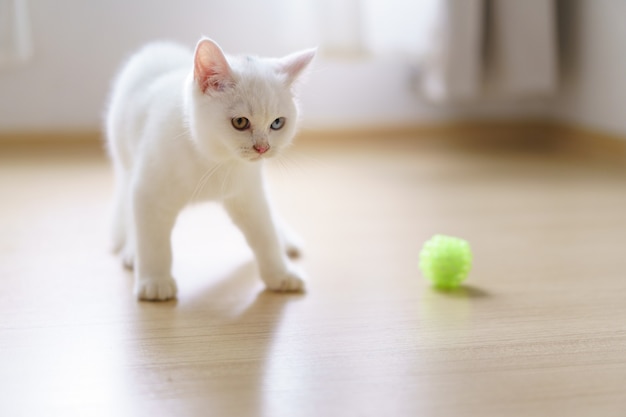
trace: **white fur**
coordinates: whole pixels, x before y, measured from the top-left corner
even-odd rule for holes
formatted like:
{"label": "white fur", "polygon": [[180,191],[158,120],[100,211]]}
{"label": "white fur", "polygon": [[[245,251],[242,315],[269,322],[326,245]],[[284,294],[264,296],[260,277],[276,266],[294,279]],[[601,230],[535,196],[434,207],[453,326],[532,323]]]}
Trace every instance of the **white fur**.
{"label": "white fur", "polygon": [[[175,297],[177,289],[171,274],[172,255],[170,235],[178,214],[189,202],[203,200],[220,200],[235,223],[243,232],[256,257],[261,276],[269,289],[280,291],[301,291],[304,285],[303,277],[286,256],[297,249],[273,213],[265,191],[262,167],[265,158],[276,155],[290,144],[294,135],[298,114],[292,93],[292,83],[313,58],[315,51],[309,50],[280,59],[244,57],[226,57],[214,42],[203,38],[194,53],[176,44],[160,43],[149,45],[133,56],[120,73],[114,85],[106,122],[107,140],[116,177],[113,228],[114,250],[121,252],[124,264],[135,269],[135,293],[139,299],[163,300]],[[237,131],[230,122],[236,116],[250,119],[251,128],[245,131]],[[287,119],[281,130],[270,130],[271,123],[280,117]],[[262,153],[254,149],[255,145],[270,149]]]}

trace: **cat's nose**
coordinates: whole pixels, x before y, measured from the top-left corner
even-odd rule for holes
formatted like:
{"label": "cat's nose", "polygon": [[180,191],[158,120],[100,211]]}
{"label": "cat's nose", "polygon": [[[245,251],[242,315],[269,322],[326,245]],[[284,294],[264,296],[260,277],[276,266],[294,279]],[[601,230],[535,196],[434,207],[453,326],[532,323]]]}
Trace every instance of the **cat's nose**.
{"label": "cat's nose", "polygon": [[259,154],[263,154],[267,152],[268,151],[270,147],[269,144],[256,144],[252,146]]}

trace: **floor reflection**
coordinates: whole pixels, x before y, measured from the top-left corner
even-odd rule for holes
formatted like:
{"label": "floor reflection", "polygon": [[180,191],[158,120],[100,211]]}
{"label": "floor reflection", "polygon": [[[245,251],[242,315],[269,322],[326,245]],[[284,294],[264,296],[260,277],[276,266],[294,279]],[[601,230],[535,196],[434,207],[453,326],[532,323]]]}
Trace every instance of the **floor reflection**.
{"label": "floor reflection", "polygon": [[131,376],[127,382],[128,388],[134,392],[136,415],[145,415],[153,409],[162,413],[164,406],[171,415],[187,415],[194,414],[224,416],[234,412],[252,415],[262,408],[263,396],[262,390],[266,360],[280,326],[285,306],[303,296],[265,292],[259,282],[254,264],[250,262],[235,269],[217,283],[197,293],[181,297],[178,302],[160,303],[138,303],[136,326],[129,335],[138,346],[127,351],[133,355],[127,358]]}

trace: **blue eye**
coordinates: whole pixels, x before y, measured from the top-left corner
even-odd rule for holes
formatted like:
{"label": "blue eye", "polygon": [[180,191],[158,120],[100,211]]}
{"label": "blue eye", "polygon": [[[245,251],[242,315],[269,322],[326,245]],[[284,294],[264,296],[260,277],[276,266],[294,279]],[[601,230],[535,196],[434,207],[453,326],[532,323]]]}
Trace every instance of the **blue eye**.
{"label": "blue eye", "polygon": [[272,122],[271,126],[270,126],[272,130],[277,130],[281,129],[284,126],[285,122],[285,118],[283,117],[279,117]]}

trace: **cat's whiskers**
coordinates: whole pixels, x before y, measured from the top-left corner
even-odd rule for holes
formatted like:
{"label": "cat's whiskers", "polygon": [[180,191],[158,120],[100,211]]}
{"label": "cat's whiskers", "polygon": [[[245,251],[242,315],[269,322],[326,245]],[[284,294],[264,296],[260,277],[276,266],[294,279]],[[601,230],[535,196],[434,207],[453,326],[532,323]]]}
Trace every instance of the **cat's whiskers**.
{"label": "cat's whiskers", "polygon": [[177,135],[171,138],[173,141],[178,140],[186,136],[190,136],[191,135],[191,131],[189,127],[187,127]]}
{"label": "cat's whiskers", "polygon": [[286,163],[286,158],[280,155],[275,158],[272,159],[272,166],[276,167],[281,176],[288,177],[292,177],[291,167]]}
{"label": "cat's whiskers", "polygon": [[231,186],[231,181],[230,181],[233,168],[232,164],[229,164],[225,166],[225,170],[221,172],[222,175],[218,191],[218,195],[225,196],[228,192]]}
{"label": "cat's whiskers", "polygon": [[293,158],[293,155],[289,154],[293,151],[290,151],[290,153],[281,153],[277,154],[275,158],[272,158],[272,161],[275,161],[277,166],[281,172],[281,175],[286,175],[290,177],[296,176],[298,174],[302,174],[307,172],[306,168],[302,162],[299,158]]}
{"label": "cat's whiskers", "polygon": [[222,164],[218,164],[208,169],[203,175],[202,175],[195,188],[190,198],[189,199],[188,203],[193,203],[196,198],[203,192],[206,185],[211,178],[222,166]]}

